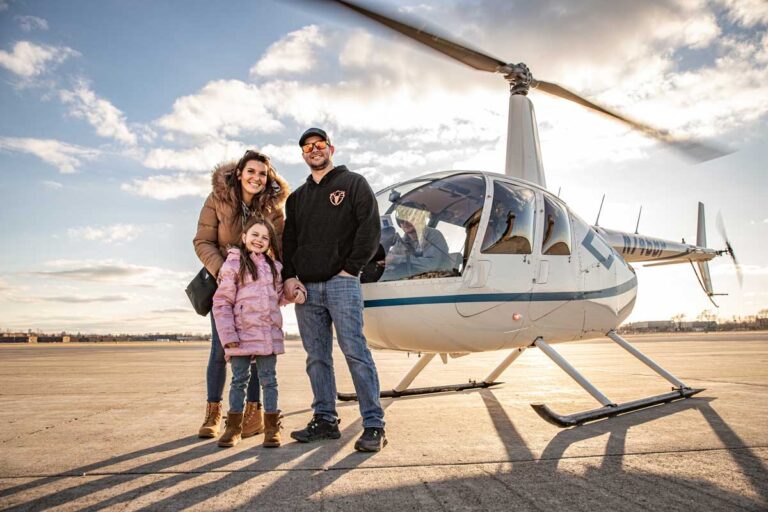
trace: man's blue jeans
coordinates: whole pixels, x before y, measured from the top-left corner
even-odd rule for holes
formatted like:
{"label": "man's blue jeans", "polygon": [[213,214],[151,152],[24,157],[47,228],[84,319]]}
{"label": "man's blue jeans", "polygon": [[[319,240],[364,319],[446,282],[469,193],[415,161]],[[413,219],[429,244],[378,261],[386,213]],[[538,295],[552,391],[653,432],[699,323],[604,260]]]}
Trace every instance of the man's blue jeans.
{"label": "man's blue jeans", "polygon": [[[221,402],[226,379],[226,361],[224,357],[224,350],[221,344],[212,313],[211,312],[212,337],[212,341],[207,370],[207,402]],[[258,373],[255,364],[251,369],[251,376],[247,390],[247,400],[251,402],[260,402],[260,393]]]}
{"label": "man's blue jeans", "polygon": [[251,356],[232,356],[230,360],[233,375],[229,393],[229,412],[243,412],[246,386],[250,387],[250,378],[253,370],[257,367],[261,382],[264,389],[264,412],[278,412],[277,404],[278,396],[276,373],[276,354],[261,356],[256,356],[252,361]]}
{"label": "man's blue jeans", "polygon": [[304,304],[296,304],[295,311],[304,348],[307,354],[306,367],[314,396],[312,407],[315,413],[327,421],[337,420],[336,403],[336,387],[332,356],[332,325],[335,326],[338,343],[346,359],[357,395],[364,427],[384,427],[384,413],[379,400],[379,381],[377,371],[363,332],[363,302],[360,282],[357,277],[346,277],[337,275],[325,282],[306,283],[307,297]]}

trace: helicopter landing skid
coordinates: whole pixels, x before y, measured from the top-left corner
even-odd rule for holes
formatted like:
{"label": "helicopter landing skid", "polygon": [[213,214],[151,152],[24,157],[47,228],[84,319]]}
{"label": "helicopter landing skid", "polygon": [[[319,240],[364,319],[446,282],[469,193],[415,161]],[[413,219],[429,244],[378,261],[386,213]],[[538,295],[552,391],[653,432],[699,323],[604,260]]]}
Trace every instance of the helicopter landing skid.
{"label": "helicopter landing skid", "polygon": [[554,412],[546,404],[530,404],[540,417],[551,424],[564,428],[579,425],[588,422],[650,407],[690,397],[705,390],[690,388],[618,335],[615,331],[611,330],[607,336],[658,374],[663,377],[675,386],[671,392],[622,403],[614,403],[596,388],[558,353],[540,337],[533,344],[552,360],[581,386],[603,405],[603,407],[567,415],[560,415]]}
{"label": "helicopter landing skid", "polygon": [[[408,396],[437,393],[452,391],[461,391],[469,389],[487,388],[501,384],[504,382],[481,382],[471,381],[465,384],[461,384],[407,389],[401,391],[395,390],[383,391],[379,394],[381,398],[396,398]],[[357,393],[342,393],[340,392],[336,394],[339,401],[357,401]]]}
{"label": "helicopter landing skid", "polygon": [[564,428],[580,425],[584,423],[654,406],[689,397],[705,390],[701,389],[684,388],[675,390],[671,392],[624,403],[612,405],[568,415],[560,415],[551,410],[546,404],[531,404],[532,407],[541,418],[554,425]]}
{"label": "helicopter landing skid", "polygon": [[[418,360],[397,385],[391,391],[381,391],[380,398],[394,398],[451,391],[461,391],[469,389],[487,388],[503,383],[495,380],[525,349],[524,347],[513,350],[483,381],[479,382],[472,380],[464,384],[460,384],[418,388],[409,389],[410,384],[437,354],[433,353],[425,353],[419,356]],[[357,393],[342,393],[338,392],[336,397],[341,401],[350,401],[357,400]],[[448,354],[440,354],[445,364],[448,360]]]}

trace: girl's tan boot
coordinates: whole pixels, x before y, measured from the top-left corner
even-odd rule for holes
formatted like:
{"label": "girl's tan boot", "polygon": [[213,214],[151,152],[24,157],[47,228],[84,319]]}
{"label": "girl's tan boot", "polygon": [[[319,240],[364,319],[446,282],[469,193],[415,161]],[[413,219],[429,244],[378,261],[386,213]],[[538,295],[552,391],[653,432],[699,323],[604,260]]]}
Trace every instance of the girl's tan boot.
{"label": "girl's tan boot", "polygon": [[218,435],[222,418],[222,409],[221,402],[207,402],[206,415],[203,423],[199,430],[198,435],[201,438],[213,438]]}
{"label": "girl's tan boot", "polygon": [[218,442],[218,447],[233,447],[239,443],[241,439],[242,429],[243,413],[233,412],[229,411],[227,414],[225,430]]}
{"label": "girl's tan boot", "polygon": [[264,432],[264,422],[262,406],[260,402],[246,402],[242,428],[242,438],[247,438]]}
{"label": "girl's tan boot", "polygon": [[264,414],[265,432],[263,446],[269,448],[281,446],[281,434],[280,432],[282,415],[278,412],[270,413],[268,412]]}

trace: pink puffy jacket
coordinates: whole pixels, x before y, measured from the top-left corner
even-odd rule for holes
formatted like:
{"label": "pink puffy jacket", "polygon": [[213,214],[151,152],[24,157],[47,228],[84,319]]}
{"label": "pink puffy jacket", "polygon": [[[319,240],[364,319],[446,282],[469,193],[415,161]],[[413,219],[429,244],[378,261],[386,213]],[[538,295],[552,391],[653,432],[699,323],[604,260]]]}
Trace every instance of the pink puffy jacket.
{"label": "pink puffy jacket", "polygon": [[[271,270],[263,254],[249,254],[256,265],[258,278],[255,282],[247,273],[244,283],[237,283],[241,254],[238,248],[230,248],[226,260],[218,274],[218,288],[214,295],[212,312],[221,343],[224,347],[226,360],[231,356],[284,354],[282,316],[278,306],[288,304],[283,295],[283,285],[280,275],[282,264],[275,262],[278,275],[278,284],[274,287]],[[237,348],[227,348],[226,345],[233,342],[240,343]]]}

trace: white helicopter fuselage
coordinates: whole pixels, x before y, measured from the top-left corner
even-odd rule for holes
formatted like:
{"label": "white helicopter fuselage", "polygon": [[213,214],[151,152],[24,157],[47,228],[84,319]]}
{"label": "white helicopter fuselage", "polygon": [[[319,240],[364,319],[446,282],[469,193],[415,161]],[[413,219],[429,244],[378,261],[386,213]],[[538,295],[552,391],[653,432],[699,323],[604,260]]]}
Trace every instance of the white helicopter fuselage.
{"label": "white helicopter fuselage", "polygon": [[[485,182],[482,211],[473,237],[468,234],[455,276],[414,278],[366,283],[363,287],[365,306],[365,332],[369,345],[374,348],[414,352],[433,352],[461,354],[529,346],[538,336],[555,343],[602,336],[619,325],[632,311],[637,291],[637,280],[633,269],[601,235],[568,209],[564,203],[543,188],[531,183],[499,174],[462,171],[425,176],[451,177],[466,174],[481,177]],[[483,248],[488,239],[486,232],[492,230],[495,191],[508,189],[525,189],[533,213],[529,254],[511,254]],[[567,222],[567,229],[560,229],[560,249],[547,252],[545,241],[553,236],[545,232],[552,219],[552,209],[559,211],[561,225]],[[377,193],[382,217],[388,213],[384,198],[395,186]]]}

